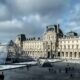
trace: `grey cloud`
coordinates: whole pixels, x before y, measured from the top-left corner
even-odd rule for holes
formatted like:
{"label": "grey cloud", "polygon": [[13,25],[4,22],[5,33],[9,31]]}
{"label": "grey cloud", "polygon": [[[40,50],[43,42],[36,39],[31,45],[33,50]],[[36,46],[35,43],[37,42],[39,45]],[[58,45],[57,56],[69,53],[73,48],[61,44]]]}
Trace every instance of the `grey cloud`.
{"label": "grey cloud", "polygon": [[0,0],[0,3],[3,3],[4,5],[5,1],[6,0]]}
{"label": "grey cloud", "polygon": [[8,20],[14,17],[16,18],[19,17],[27,16],[35,14],[38,14],[42,16],[42,17],[47,16],[54,16],[52,17],[56,18],[60,17],[66,8],[66,7],[69,2],[69,0],[64,1],[66,0],[1,0],[0,3],[4,6],[2,7],[6,7],[3,9],[4,8],[0,9],[3,10],[0,12],[5,13],[7,14],[5,15],[4,13],[4,17],[2,14],[2,17],[0,19],[2,20],[7,19],[5,20],[9,19]]}
{"label": "grey cloud", "polygon": [[0,33],[0,42],[5,42],[3,43],[8,42],[11,40],[15,40],[15,37],[14,39],[15,35],[13,34],[8,35],[10,34],[8,33]]}
{"label": "grey cloud", "polygon": [[[42,33],[43,33],[45,27],[44,27],[41,25],[50,23],[46,20],[48,16],[53,17],[54,17],[54,19],[58,18],[63,15],[64,10],[65,10],[67,5],[69,1],[70,0],[0,0],[0,4],[1,2],[0,6],[2,6],[2,8],[0,10],[0,34],[1,34],[5,37],[4,38],[0,35],[3,39],[6,39],[7,40],[11,38],[11,39],[15,38],[16,35],[20,33],[26,33],[27,37],[29,35],[34,36],[38,36]],[[40,15],[40,19],[41,17],[40,21],[36,20],[35,14],[36,16],[37,14]],[[16,24],[13,24],[14,22],[11,21],[15,18],[18,21],[16,22],[14,23]],[[24,16],[28,18],[26,20],[25,17],[23,21],[22,18],[23,16],[24,18]],[[30,15],[34,16],[35,17],[29,17]],[[39,17],[36,18],[39,19]],[[31,20],[29,19],[31,18]],[[2,23],[3,21],[3,25]],[[6,22],[7,21],[9,22]]]}
{"label": "grey cloud", "polygon": [[16,14],[19,15],[23,15],[21,16],[25,15],[34,14],[38,13],[42,15],[47,15],[51,14],[56,15],[56,17],[61,14],[65,7],[68,1],[69,0],[64,1],[66,0],[55,0],[57,1],[53,0],[6,0],[6,3],[9,8],[11,11],[12,12],[16,15]]}
{"label": "grey cloud", "polygon": [[0,21],[9,20],[11,19],[11,14],[7,6],[3,4],[0,3]]}
{"label": "grey cloud", "polygon": [[9,33],[14,32],[14,34],[17,29],[17,31],[23,28],[23,22],[19,20],[15,19],[14,19],[10,21],[6,20],[8,21],[1,21],[0,24],[0,34],[2,32],[7,33],[5,32]]}
{"label": "grey cloud", "polygon": [[11,35],[14,34],[14,35],[17,34],[24,33],[28,35],[35,35],[38,34],[36,35],[42,34],[40,33],[44,31],[43,30],[41,22],[37,22],[36,24],[36,21],[32,20],[30,23],[26,21],[25,22],[21,20],[15,19],[17,20],[13,19],[12,21],[4,21],[0,22],[0,27],[1,25],[0,30],[0,34],[4,34],[2,35],[7,34]]}
{"label": "grey cloud", "polygon": [[71,11],[69,15],[68,19],[65,24],[65,27],[67,27],[67,31],[72,30],[78,32],[80,35],[80,30],[79,32],[80,26],[80,4],[79,3],[75,5]]}

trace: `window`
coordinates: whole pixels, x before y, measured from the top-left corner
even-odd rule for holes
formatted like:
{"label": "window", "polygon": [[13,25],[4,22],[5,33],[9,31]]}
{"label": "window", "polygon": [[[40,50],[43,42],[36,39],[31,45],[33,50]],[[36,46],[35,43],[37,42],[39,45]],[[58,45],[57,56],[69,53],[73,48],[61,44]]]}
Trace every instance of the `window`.
{"label": "window", "polygon": [[76,57],[77,53],[76,51],[74,54],[74,57]]}
{"label": "window", "polygon": [[50,40],[50,36],[48,36],[49,41]]}
{"label": "window", "polygon": [[68,52],[66,52],[66,57],[68,57]]}
{"label": "window", "polygon": [[64,43],[66,42],[65,40]]}
{"label": "window", "polygon": [[71,42],[74,43],[74,41]]}
{"label": "window", "polygon": [[79,53],[79,58],[80,56],[80,51]]}
{"label": "window", "polygon": [[62,56],[64,57],[64,52],[62,52]]}
{"label": "window", "polygon": [[76,49],[78,49],[78,45],[76,45]]}
{"label": "window", "polygon": [[70,52],[70,57],[72,57],[72,52]]}
{"label": "window", "polygon": [[64,49],[66,49],[66,45],[64,45]]}
{"label": "window", "polygon": [[78,44],[78,39],[77,42]]}
{"label": "window", "polygon": [[50,45],[48,45],[48,49],[50,49]]}
{"label": "window", "polygon": [[72,45],[72,49],[74,49],[74,45]]}
{"label": "window", "polygon": [[62,49],[62,45],[60,45],[61,50]]}
{"label": "window", "polygon": [[62,43],[62,41],[59,42]]}
{"label": "window", "polygon": [[60,57],[60,52],[58,52],[58,57]]}
{"label": "window", "polygon": [[70,49],[70,45],[68,45],[68,49]]}

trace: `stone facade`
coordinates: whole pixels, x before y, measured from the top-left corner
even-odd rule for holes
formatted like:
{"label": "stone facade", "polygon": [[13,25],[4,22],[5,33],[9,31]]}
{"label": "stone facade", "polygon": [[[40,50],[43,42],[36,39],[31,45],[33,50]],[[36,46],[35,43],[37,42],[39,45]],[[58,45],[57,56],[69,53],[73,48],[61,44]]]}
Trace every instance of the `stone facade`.
{"label": "stone facade", "polygon": [[65,38],[59,39],[59,43],[58,54],[61,58],[65,58],[74,59],[80,59],[80,38],[75,38],[77,37],[73,38]]}
{"label": "stone facade", "polygon": [[37,40],[39,41],[35,40],[37,41],[31,40],[33,41],[24,41],[23,44],[24,46],[23,47],[24,55],[30,56],[36,58],[42,57],[46,57],[46,49],[44,49],[44,41],[41,41]]}
{"label": "stone facade", "polygon": [[20,48],[21,46],[22,51],[24,56],[29,56],[33,58],[41,58],[39,57],[44,58],[57,58],[72,59],[80,59],[80,39],[78,35],[76,34],[78,33],[72,32],[72,31],[68,33],[65,35],[63,33],[59,26],[60,25],[50,25],[46,27],[46,29],[45,33],[44,33],[42,38],[40,40],[40,38],[36,40],[35,38],[30,38],[26,39],[25,35],[23,34],[18,35],[15,42]]}

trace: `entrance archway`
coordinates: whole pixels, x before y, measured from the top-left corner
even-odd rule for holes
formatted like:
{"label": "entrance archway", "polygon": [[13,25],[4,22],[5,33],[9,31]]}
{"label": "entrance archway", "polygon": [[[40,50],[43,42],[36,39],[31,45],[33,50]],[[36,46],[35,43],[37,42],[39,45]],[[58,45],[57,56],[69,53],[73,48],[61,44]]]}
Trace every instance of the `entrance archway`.
{"label": "entrance archway", "polygon": [[50,52],[47,53],[47,58],[50,58]]}
{"label": "entrance archway", "polygon": [[60,57],[60,52],[58,52],[58,57]]}
{"label": "entrance archway", "polygon": [[51,58],[54,58],[54,54],[52,54]]}

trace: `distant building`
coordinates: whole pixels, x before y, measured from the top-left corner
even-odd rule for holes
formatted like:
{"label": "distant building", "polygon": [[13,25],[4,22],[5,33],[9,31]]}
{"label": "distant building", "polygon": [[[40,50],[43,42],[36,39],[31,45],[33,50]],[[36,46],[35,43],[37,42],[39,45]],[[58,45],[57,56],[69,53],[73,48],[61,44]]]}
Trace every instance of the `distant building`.
{"label": "distant building", "polygon": [[21,47],[19,47],[16,43],[15,45],[14,41],[10,40],[10,41],[7,45],[7,63],[9,61],[13,62],[17,60],[19,60],[17,59],[21,56],[22,52],[21,49],[22,51]]}
{"label": "distant building", "polygon": [[7,46],[8,52],[8,59],[10,56],[10,58],[15,56],[17,51],[17,46],[11,39],[9,43],[8,44],[8,48]]}
{"label": "distant building", "polygon": [[27,40],[24,34],[21,34],[16,37],[16,41],[15,42],[18,47],[22,47],[21,48],[23,52],[23,55],[32,57],[33,58],[41,58],[39,57],[46,58],[62,58],[66,59],[64,58],[69,59],[80,59],[80,39],[77,33],[73,32],[74,31],[68,32],[65,36],[63,33],[59,26],[60,25],[50,25],[46,27],[46,33],[45,31],[42,38],[39,37],[37,40],[34,36],[34,38],[27,38]]}

